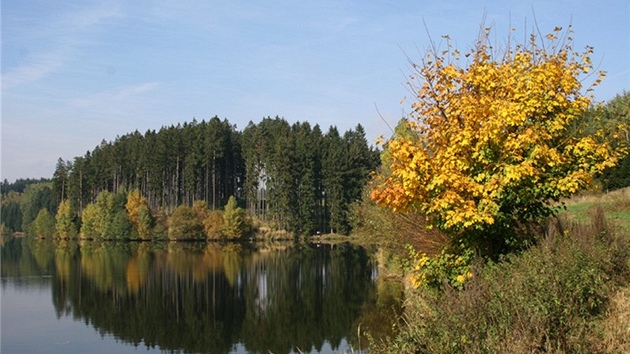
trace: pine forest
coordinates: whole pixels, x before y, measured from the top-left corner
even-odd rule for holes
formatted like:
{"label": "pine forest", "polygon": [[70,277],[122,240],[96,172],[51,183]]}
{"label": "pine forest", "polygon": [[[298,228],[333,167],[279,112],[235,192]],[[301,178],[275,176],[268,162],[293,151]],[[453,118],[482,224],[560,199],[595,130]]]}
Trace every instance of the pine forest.
{"label": "pine forest", "polygon": [[[222,210],[232,196],[251,217],[276,230],[283,230],[296,234],[335,233],[348,234],[351,228],[349,211],[351,203],[360,201],[371,171],[375,170],[380,163],[379,151],[368,144],[364,129],[360,124],[341,135],[335,126],[323,133],[319,125],[311,126],[308,122],[290,124],[283,118],[265,118],[257,124],[250,122],[241,132],[227,120],[214,117],[207,121],[196,121],[150,130],[143,134],[137,131],[121,136],[110,142],[104,140],[92,150],[69,161],[59,158],[52,180],[48,187],[39,185],[33,212],[22,210],[21,220],[7,220],[12,230],[26,229],[42,210],[46,210],[52,219],[61,206],[72,211],[70,218],[82,216],[86,210],[90,213],[90,205],[99,204],[99,195],[106,194],[123,210],[128,192],[137,191],[152,214],[170,216],[178,206],[204,205],[209,211]],[[66,199],[69,205],[62,204]]]}

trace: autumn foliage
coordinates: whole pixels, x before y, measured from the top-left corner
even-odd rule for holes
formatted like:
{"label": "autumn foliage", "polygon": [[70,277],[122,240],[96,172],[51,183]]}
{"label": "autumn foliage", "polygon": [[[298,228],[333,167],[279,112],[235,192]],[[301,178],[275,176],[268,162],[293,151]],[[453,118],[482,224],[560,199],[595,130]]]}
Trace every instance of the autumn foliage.
{"label": "autumn foliage", "polygon": [[[490,32],[488,28],[482,32],[471,52],[462,56],[457,49],[452,48],[447,36],[448,49],[441,52],[434,47],[415,68],[410,83],[416,97],[407,125],[385,144],[382,173],[376,178],[371,197],[381,205],[405,212],[419,212],[428,216],[432,224],[452,235],[474,234],[479,235],[490,230],[505,230],[553,214],[554,203],[590,185],[595,174],[616,163],[619,155],[605,140],[603,132],[585,133],[580,120],[593,101],[588,92],[603,79],[603,73],[594,73],[594,79],[587,78],[594,71],[591,61],[592,47],[579,54],[572,49],[571,30],[564,32],[559,28],[542,39],[532,34],[527,44],[510,44],[511,38],[503,50],[497,49],[489,42]],[[586,79],[593,82],[586,88],[583,83]]]}
{"label": "autumn foliage", "polygon": [[129,219],[133,227],[136,231],[140,239],[150,239],[151,235],[151,230],[152,218],[146,198],[142,196],[139,190],[135,189],[127,193],[127,201],[125,205]]}

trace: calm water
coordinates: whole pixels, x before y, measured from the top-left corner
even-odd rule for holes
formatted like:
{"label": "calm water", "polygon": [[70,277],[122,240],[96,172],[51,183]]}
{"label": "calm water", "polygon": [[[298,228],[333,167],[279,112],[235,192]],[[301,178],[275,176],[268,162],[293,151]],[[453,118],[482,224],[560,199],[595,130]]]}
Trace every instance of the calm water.
{"label": "calm water", "polygon": [[367,341],[362,333],[369,331],[377,337],[390,329],[393,313],[399,306],[399,290],[376,280],[376,266],[372,250],[346,245],[277,245],[113,243],[53,241],[8,238],[3,240],[1,259],[1,353],[181,353],[329,353],[365,349]]}

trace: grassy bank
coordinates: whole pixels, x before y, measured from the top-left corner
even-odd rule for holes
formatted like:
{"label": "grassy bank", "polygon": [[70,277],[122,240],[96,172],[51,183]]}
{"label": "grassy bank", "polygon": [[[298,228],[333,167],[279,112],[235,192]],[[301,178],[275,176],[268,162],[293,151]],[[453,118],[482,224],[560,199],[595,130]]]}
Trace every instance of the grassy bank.
{"label": "grassy bank", "polygon": [[379,353],[630,353],[630,189],[601,196],[591,196],[574,199],[567,203],[567,211],[551,222],[539,244],[517,255],[509,256],[497,263],[477,265],[473,277],[461,291],[447,288],[439,291],[424,288],[409,290],[405,307],[405,319],[396,337],[384,342],[373,343],[370,351]]}

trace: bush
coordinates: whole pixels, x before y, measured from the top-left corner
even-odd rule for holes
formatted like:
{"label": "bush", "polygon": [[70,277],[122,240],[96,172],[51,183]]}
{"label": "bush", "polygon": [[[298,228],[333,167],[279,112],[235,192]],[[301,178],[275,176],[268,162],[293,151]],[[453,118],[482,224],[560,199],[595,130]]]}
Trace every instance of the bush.
{"label": "bush", "polygon": [[191,208],[185,205],[181,205],[175,209],[175,210],[169,219],[169,226],[168,233],[169,239],[183,240],[188,239],[203,239],[203,226],[201,220],[199,220],[197,213]]}
{"label": "bush", "polygon": [[132,228],[125,205],[126,201],[126,195],[122,193],[113,194],[105,190],[99,193],[95,203],[89,204],[83,211],[81,218],[82,222],[81,231],[82,238],[128,239]]}
{"label": "bush", "polygon": [[550,352],[569,353],[582,352],[589,353],[598,351],[600,336],[594,320],[604,315],[612,288],[628,276],[628,261],[630,252],[628,240],[617,235],[608,228],[601,210],[593,215],[591,225],[581,226],[574,224],[567,227],[566,222],[557,221],[540,244],[520,254],[506,257],[500,262],[477,267],[474,278],[467,282],[462,292],[447,286],[441,292],[422,287],[409,300],[406,311],[406,324],[396,338],[383,346],[371,348],[371,352],[413,353],[417,352],[444,353],[462,352],[471,353],[523,353]]}
{"label": "bush", "polygon": [[223,237],[224,220],[223,211],[213,211],[209,212],[203,222],[204,227],[204,231],[208,239],[217,240]]}
{"label": "bush", "polygon": [[[415,95],[409,121],[398,126],[394,136],[385,143],[382,156],[384,168],[376,176],[371,196],[378,204],[403,212],[419,212],[427,216],[430,222],[453,238],[454,243],[463,241],[477,253],[497,258],[501,255],[527,248],[531,242],[529,235],[518,231],[520,226],[539,222],[556,213],[557,202],[589,187],[595,175],[616,164],[626,151],[623,145],[614,147],[604,137],[606,130],[597,120],[586,121],[584,114],[591,103],[592,97],[583,93],[585,80],[593,68],[591,61],[592,49],[587,47],[581,54],[572,49],[572,29],[558,27],[544,38],[532,32],[527,44],[508,37],[506,46],[492,45],[490,27],[481,32],[477,41],[464,56],[447,41],[449,48],[442,52],[433,47],[418,65],[414,64],[410,84]],[[586,92],[598,85],[604,75],[600,72]]]}

